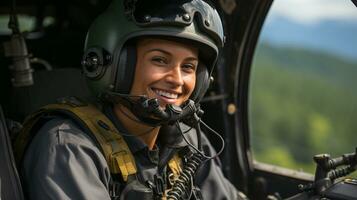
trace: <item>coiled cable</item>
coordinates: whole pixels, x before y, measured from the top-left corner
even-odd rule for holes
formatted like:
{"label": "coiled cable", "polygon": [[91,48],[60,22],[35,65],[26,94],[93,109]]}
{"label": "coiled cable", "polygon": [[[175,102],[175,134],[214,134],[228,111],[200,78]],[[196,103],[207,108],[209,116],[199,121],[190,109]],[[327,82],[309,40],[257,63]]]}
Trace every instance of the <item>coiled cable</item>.
{"label": "coiled cable", "polygon": [[180,175],[175,181],[173,185],[171,190],[167,193],[167,199],[169,200],[173,200],[190,199],[193,190],[194,184],[194,176],[199,167],[203,161],[203,157],[201,154],[197,153],[192,153],[190,157],[189,157],[184,165],[184,166]]}
{"label": "coiled cable", "polygon": [[[191,155],[186,156],[188,157],[179,176],[174,182],[171,190],[167,194],[167,199],[171,200],[175,200],[190,199],[194,188],[194,177],[196,172],[203,162],[205,162],[218,156],[223,150],[224,146],[224,142],[220,135],[209,127],[198,118],[197,122],[195,127],[197,132],[198,138],[198,148],[193,145],[188,141],[180,127],[179,122],[176,122],[176,125],[183,138],[188,145],[196,151],[196,154],[191,151]],[[202,150],[202,145],[200,141],[201,135],[200,122],[207,128],[214,133],[219,136],[222,141],[222,147],[218,153],[210,157],[204,154]]]}

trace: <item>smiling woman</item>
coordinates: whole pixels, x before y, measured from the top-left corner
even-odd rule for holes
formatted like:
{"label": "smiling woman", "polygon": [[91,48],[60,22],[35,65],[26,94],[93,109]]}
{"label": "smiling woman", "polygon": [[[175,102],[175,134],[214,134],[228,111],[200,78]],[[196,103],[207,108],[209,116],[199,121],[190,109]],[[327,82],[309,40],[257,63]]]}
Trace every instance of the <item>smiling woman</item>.
{"label": "smiling woman", "polygon": [[[88,31],[85,43],[85,50],[82,61],[84,74],[96,100],[96,105],[90,105],[77,99],[64,99],[58,104],[47,106],[25,122],[27,128],[17,141],[18,146],[28,146],[23,156],[22,171],[28,197],[32,199],[141,199],[147,200],[156,199],[213,199],[235,199],[243,197],[224,176],[215,150],[200,129],[202,111],[199,104],[210,83],[209,75],[215,67],[219,52],[223,44],[223,29],[220,17],[212,6],[201,0],[172,1],[156,0],[153,7],[148,1],[114,0],[107,10],[94,21]],[[31,141],[21,139],[33,136]]]}
{"label": "smiling woman", "polygon": [[150,98],[158,98],[162,107],[165,108],[166,104],[174,104],[179,106],[189,98],[192,93],[195,86],[196,76],[195,72],[198,65],[198,51],[195,47],[174,41],[155,39],[142,39],[137,44],[137,61],[133,85],[130,94],[135,95],[146,95]]}
{"label": "smiling woman", "polygon": [[[137,58],[133,83],[132,87],[130,91],[130,95],[137,96],[141,95],[151,99],[158,99],[160,107],[163,111],[169,104],[180,106],[189,99],[195,87],[196,77],[196,69],[198,65],[198,49],[190,45],[177,42],[173,40],[169,40],[147,38],[143,39],[139,39],[136,44]],[[114,104],[114,111],[117,117],[122,121],[125,128],[131,133],[137,133],[139,138],[147,144],[150,150],[154,148],[160,127],[153,128],[149,125],[141,123],[134,115],[129,115],[130,111],[121,104]],[[143,132],[147,134],[140,134]]]}

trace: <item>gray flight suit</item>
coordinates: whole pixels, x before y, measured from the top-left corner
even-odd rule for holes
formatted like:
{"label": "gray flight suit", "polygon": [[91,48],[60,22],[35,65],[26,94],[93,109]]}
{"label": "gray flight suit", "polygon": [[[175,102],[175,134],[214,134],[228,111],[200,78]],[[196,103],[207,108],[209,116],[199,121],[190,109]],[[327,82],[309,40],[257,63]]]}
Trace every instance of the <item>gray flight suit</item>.
{"label": "gray flight suit", "polygon": [[[22,166],[22,175],[24,187],[28,198],[33,200],[50,199],[87,199],[110,200],[109,193],[112,179],[108,166],[104,157],[100,150],[91,137],[81,129],[79,125],[71,119],[63,117],[55,116],[43,125],[33,139],[25,154]],[[123,136],[135,158],[136,163],[138,170],[138,180],[143,183],[148,180],[154,182],[154,175],[166,173],[166,169],[167,163],[178,149],[182,148],[187,145],[183,140],[169,145],[158,143],[153,150],[149,150],[147,146],[142,141],[135,137],[130,136],[114,115],[110,106],[104,112],[111,120],[121,133],[125,133]],[[202,193],[203,199],[208,200],[241,199],[240,194],[228,180],[224,176],[218,159],[213,159],[206,163],[200,170],[196,177],[196,182]],[[202,134],[202,144],[206,155],[213,155],[216,153],[206,137]],[[185,136],[193,143],[195,143],[196,134],[193,129]],[[189,127],[183,127],[185,131]],[[162,130],[159,134],[165,134]]]}

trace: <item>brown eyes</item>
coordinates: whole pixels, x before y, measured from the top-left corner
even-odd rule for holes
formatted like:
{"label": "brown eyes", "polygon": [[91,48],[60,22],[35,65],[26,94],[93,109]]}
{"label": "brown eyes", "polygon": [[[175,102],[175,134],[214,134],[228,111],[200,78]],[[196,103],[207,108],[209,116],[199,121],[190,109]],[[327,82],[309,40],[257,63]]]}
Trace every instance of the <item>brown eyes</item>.
{"label": "brown eyes", "polygon": [[192,64],[184,64],[182,67],[183,69],[189,72],[191,72],[192,70],[194,73],[196,69],[196,65]]}
{"label": "brown eyes", "polygon": [[[166,58],[161,56],[155,56],[151,58],[151,62],[155,65],[160,66],[168,66],[170,63],[169,59]],[[186,73],[195,72],[196,68],[196,64],[194,63],[189,62],[187,63],[183,63],[181,66],[182,68]]]}
{"label": "brown eyes", "polygon": [[160,57],[156,56],[158,57],[154,57],[150,60],[155,64],[164,65],[168,64],[168,62],[166,58],[164,57]]}

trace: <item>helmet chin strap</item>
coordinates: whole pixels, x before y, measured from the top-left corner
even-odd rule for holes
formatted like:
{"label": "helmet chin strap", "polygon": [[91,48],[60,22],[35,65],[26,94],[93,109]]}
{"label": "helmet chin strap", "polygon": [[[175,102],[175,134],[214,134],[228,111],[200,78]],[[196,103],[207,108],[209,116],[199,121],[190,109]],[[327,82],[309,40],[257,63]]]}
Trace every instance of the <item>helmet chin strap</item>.
{"label": "helmet chin strap", "polygon": [[167,124],[171,125],[178,121],[183,121],[189,125],[191,124],[191,120],[195,113],[202,116],[203,112],[199,107],[199,105],[196,106],[194,101],[189,99],[182,106],[178,106],[170,104],[166,105],[165,109],[160,108],[159,102],[157,98],[150,99],[143,95],[131,95],[123,94],[112,92],[107,92],[105,98],[110,100],[114,103],[120,103],[131,111],[139,121],[154,127],[163,125]]}

